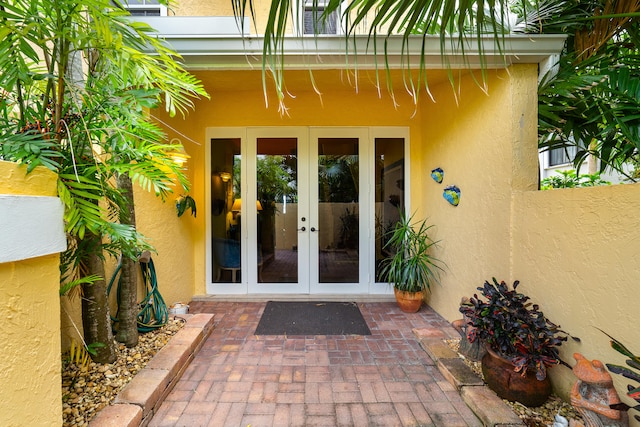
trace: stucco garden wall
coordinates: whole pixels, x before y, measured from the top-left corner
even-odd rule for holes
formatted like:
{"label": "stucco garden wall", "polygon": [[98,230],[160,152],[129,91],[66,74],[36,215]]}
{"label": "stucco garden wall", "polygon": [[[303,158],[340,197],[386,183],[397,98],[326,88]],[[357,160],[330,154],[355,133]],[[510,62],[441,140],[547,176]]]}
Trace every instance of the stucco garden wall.
{"label": "stucco garden wall", "polygon": [[158,253],[151,253],[156,272],[159,291],[168,307],[177,302],[188,303],[194,294],[194,269],[193,246],[198,240],[204,243],[204,236],[194,236],[194,242],[189,239],[191,226],[197,217],[204,215],[204,203],[199,204],[196,218],[191,215],[191,211],[187,210],[181,218],[177,216],[175,204],[176,199],[180,196],[179,192],[170,195],[164,203],[153,194],[136,187],[134,191],[134,196],[136,203],[136,221],[138,230],[146,236]]}
{"label": "stucco garden wall", "polygon": [[[3,320],[0,326],[0,335],[3,349],[0,365],[0,426],[54,426],[62,424],[61,383],[59,285],[59,257],[57,253],[18,261],[0,263],[0,316]],[[43,168],[38,168],[29,175],[25,175],[26,168],[8,162],[0,161],[0,195],[41,196],[56,197],[56,175]]]}
{"label": "stucco garden wall", "polygon": [[[424,108],[422,118],[425,138],[422,142],[421,156],[412,160],[412,168],[420,168],[424,178],[418,181],[418,172],[412,169],[414,183],[425,183],[411,192],[417,197],[422,197],[421,214],[435,224],[436,238],[442,241],[438,255],[448,264],[441,285],[433,288],[429,304],[448,320],[460,318],[458,309],[461,297],[472,295],[477,287],[492,276],[509,279],[511,252],[510,246],[511,200],[512,186],[535,188],[537,176],[536,104],[529,94],[535,95],[536,66],[514,66],[507,70],[490,74],[488,94],[484,94],[470,76],[462,80],[462,91],[457,103],[450,91],[442,91],[435,104]],[[461,200],[457,208],[450,205],[443,197],[444,187],[455,184],[461,191]],[[427,176],[435,166],[444,169],[443,184],[436,183]]]}
{"label": "stucco garden wall", "polygon": [[[512,278],[522,281],[520,289],[537,302],[548,317],[572,334],[581,338],[582,344],[569,343],[562,346],[563,360],[573,364],[572,353],[582,352],[588,359],[599,359],[606,363],[624,363],[624,359],[610,348],[607,337],[595,328],[599,328],[620,340],[636,354],[640,354],[640,330],[637,326],[638,291],[640,284],[640,267],[638,261],[640,250],[640,221],[637,214],[640,209],[640,184],[532,192],[517,192],[513,194],[512,261]],[[557,389],[565,394],[574,380],[572,373],[563,366],[552,369],[552,379]],[[628,383],[617,378],[620,392],[625,389],[622,385]]]}

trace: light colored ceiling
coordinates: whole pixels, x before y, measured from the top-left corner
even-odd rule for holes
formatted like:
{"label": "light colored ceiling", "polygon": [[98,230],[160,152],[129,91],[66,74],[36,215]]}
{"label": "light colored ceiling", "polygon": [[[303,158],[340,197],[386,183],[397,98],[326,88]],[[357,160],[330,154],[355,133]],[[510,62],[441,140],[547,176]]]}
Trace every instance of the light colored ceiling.
{"label": "light colored ceiling", "polygon": [[[356,91],[356,81],[360,90],[375,90],[377,84],[381,87],[381,91],[386,91],[387,74],[383,69],[376,75],[375,70],[361,70],[357,72],[344,70],[315,70],[311,72],[307,70],[289,70],[284,72],[284,81],[287,89],[291,91],[314,91],[314,86],[321,91],[333,90]],[[193,72],[203,83],[208,91],[212,92],[229,91],[263,91],[263,79],[261,70],[198,70]],[[444,70],[428,70],[427,75],[428,86],[432,87],[448,81],[448,72]],[[402,87],[406,74],[400,70],[391,70],[392,85],[397,88]],[[269,91],[274,88],[273,76],[266,74],[266,86]],[[417,73],[414,73],[414,77],[417,82]],[[375,81],[379,77],[379,84]]]}

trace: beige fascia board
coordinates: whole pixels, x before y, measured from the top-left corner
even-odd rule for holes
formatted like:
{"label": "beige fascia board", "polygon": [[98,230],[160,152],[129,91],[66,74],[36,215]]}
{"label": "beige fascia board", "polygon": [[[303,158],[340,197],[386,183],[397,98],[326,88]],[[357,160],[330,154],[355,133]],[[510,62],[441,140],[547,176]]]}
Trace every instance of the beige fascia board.
{"label": "beige fascia board", "polygon": [[[385,60],[391,68],[407,68],[407,62],[413,68],[420,66],[420,53],[424,50],[425,69],[466,68],[472,69],[485,68],[504,68],[515,63],[541,63],[551,56],[556,55],[563,49],[566,35],[510,35],[501,40],[503,56],[492,37],[470,37],[465,44],[464,50],[456,47],[457,39],[453,38],[445,40],[443,56],[439,36],[427,37],[423,40],[421,36],[411,37],[406,45],[402,36],[379,37],[377,41],[377,53],[374,52],[373,43],[367,35],[351,37],[346,46],[345,38],[340,36],[306,37],[288,37],[284,39],[282,63],[286,69],[303,69],[368,68],[385,67]],[[253,69],[262,67],[263,37],[191,36],[174,36],[165,36],[166,41],[182,56],[189,69]]]}

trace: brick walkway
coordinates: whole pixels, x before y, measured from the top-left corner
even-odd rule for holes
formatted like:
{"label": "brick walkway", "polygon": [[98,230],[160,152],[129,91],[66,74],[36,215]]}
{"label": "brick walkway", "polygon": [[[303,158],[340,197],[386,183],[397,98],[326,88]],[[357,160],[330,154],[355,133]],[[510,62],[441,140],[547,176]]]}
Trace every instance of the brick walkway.
{"label": "brick walkway", "polygon": [[402,314],[394,303],[363,303],[358,305],[373,335],[368,336],[257,336],[253,334],[266,303],[238,302],[192,302],[190,313],[215,313],[216,327],[151,421],[149,426],[219,426],[223,427],[318,426],[482,426],[480,422],[462,400],[455,388],[442,376],[427,354],[421,349],[412,332],[414,328],[432,328],[450,331],[448,323],[426,306],[417,314]]}

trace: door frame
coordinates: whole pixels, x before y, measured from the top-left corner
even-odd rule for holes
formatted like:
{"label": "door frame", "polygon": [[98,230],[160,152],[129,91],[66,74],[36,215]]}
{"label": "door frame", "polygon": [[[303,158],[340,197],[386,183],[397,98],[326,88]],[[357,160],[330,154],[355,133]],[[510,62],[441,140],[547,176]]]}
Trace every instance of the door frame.
{"label": "door frame", "polygon": [[314,207],[319,208],[318,180],[311,177],[318,177],[318,151],[316,142],[321,138],[358,138],[359,185],[360,189],[358,196],[359,210],[359,262],[358,283],[319,283],[319,267],[318,262],[320,255],[318,239],[319,233],[308,233],[310,239],[309,270],[310,294],[321,294],[325,293],[338,294],[342,293],[355,294],[367,293],[370,281],[368,273],[372,247],[369,243],[369,207],[371,191],[370,185],[363,189],[363,184],[369,182],[369,163],[370,129],[366,127],[310,127],[308,144],[309,148],[309,154],[308,163],[311,167],[308,186],[310,193],[310,204],[309,208],[310,226],[318,226],[319,218],[319,209],[311,209]]}
{"label": "door frame", "polygon": [[[410,199],[410,150],[409,127],[377,126],[249,126],[246,127],[207,127],[205,133],[204,185],[205,215],[205,243],[204,248],[206,293],[214,295],[306,294],[371,294],[388,295],[392,293],[392,288],[388,283],[375,283],[373,252],[375,235],[375,220],[374,185],[369,185],[360,192],[359,276],[361,282],[345,288],[344,284],[325,284],[324,289],[317,283],[307,282],[304,289],[293,289],[285,284],[276,284],[265,290],[260,288],[257,278],[257,271],[249,271],[245,266],[257,264],[257,242],[251,242],[248,236],[254,236],[257,232],[255,221],[251,225],[247,218],[257,216],[256,205],[248,204],[248,210],[241,217],[241,228],[247,231],[242,238],[241,263],[243,267],[240,283],[212,283],[211,200],[211,139],[232,138],[241,140],[241,153],[243,165],[241,169],[241,183],[249,182],[248,170],[255,170],[256,164],[255,156],[248,157],[250,140],[252,136],[269,137],[295,137],[305,141],[304,147],[310,147],[313,135],[363,138],[359,146],[360,165],[359,178],[361,183],[374,183],[374,156],[371,152],[376,138],[403,138],[405,155],[405,204],[407,212],[411,212]],[[241,196],[244,200],[253,200],[257,198],[257,190],[255,185],[242,185]],[[299,272],[313,258],[307,253],[305,259],[300,255]],[[298,157],[314,157],[309,161],[317,167],[317,150],[314,156],[298,151]],[[301,233],[298,237],[308,244],[298,246],[312,247],[308,241],[310,233]],[[299,176],[298,180],[305,179],[307,183],[310,176]],[[315,196],[317,201],[317,186],[315,186]],[[311,277],[318,278],[317,272]],[[305,168],[298,167],[298,172]],[[303,206],[308,210],[310,206]]]}

